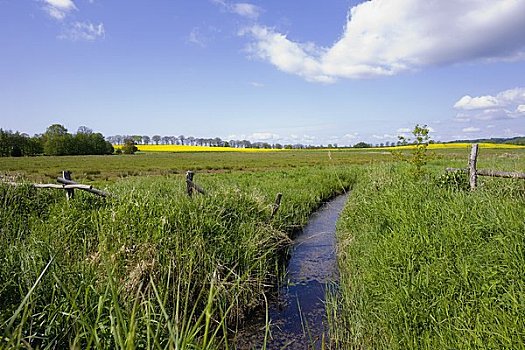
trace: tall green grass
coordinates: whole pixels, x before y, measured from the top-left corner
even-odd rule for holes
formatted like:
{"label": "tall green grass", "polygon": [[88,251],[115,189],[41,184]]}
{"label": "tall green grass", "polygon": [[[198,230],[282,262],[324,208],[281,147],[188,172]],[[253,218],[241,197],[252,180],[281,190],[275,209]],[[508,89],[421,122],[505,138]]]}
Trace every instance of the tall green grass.
{"label": "tall green grass", "polygon": [[416,180],[404,166],[393,164],[364,168],[338,226],[339,252],[338,256],[341,275],[339,297],[331,309],[331,326],[332,336],[337,348],[348,349],[523,349],[525,344],[525,183],[514,180],[480,179],[481,187],[475,192],[457,190],[455,186],[448,187],[436,180],[437,173]]}
{"label": "tall green grass", "polygon": [[[104,200],[85,193],[79,193],[68,203],[62,193],[22,186],[18,187],[0,186],[0,348],[36,348],[203,349],[228,348],[228,335],[240,325],[246,312],[264,304],[264,292],[275,282],[280,266],[281,251],[289,242],[289,232],[305,223],[309,215],[323,200],[352,185],[355,180],[352,169],[311,167],[302,169],[249,173],[197,175],[196,182],[207,190],[207,196],[186,197],[183,176],[136,178],[119,181],[106,189],[114,195]],[[270,219],[272,204],[277,192],[283,193],[282,205],[275,217]]]}

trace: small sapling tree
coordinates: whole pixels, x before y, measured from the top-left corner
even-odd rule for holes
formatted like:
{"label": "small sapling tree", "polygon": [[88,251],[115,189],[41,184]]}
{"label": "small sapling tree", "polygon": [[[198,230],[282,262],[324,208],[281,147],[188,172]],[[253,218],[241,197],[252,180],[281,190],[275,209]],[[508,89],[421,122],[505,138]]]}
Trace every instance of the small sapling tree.
{"label": "small sapling tree", "polygon": [[413,145],[412,152],[409,154],[402,153],[401,151],[392,151],[392,154],[398,159],[409,163],[414,166],[414,173],[417,177],[424,173],[423,167],[434,155],[428,152],[427,153],[428,144],[432,142],[429,134],[430,130],[428,126],[416,124],[416,125],[412,131],[413,138],[407,138],[403,136],[398,136],[399,141],[402,145],[406,145],[410,144]]}

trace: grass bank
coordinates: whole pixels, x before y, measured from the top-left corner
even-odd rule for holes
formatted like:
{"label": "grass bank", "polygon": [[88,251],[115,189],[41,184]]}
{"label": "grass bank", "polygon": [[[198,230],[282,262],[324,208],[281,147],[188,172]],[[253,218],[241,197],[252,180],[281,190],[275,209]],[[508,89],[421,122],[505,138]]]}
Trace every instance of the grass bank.
{"label": "grass bank", "polygon": [[[404,165],[391,164],[364,168],[338,226],[339,252],[338,256],[341,275],[340,293],[337,306],[333,306],[332,333],[333,339],[338,348],[351,349],[523,349],[525,342],[525,185],[524,181],[491,179],[483,178],[481,187],[473,193],[459,189],[452,181],[438,179],[441,167],[421,179],[415,179]],[[511,167],[507,165],[506,170],[523,170],[523,162],[518,169]],[[494,164],[501,162],[499,157]]]}
{"label": "grass bank", "polygon": [[[196,182],[208,191],[206,196],[186,197],[184,180],[179,176],[136,177],[117,181],[106,188],[113,196],[105,200],[80,192],[68,203],[60,191],[36,190],[28,186],[12,187],[0,185],[0,348],[147,348],[185,348],[206,349],[227,348],[227,333],[235,330],[246,311],[262,304],[264,293],[274,281],[279,265],[279,251],[289,243],[287,232],[304,224],[312,210],[323,200],[353,183],[353,170],[334,167],[326,168],[309,168],[256,172],[221,173],[196,176]],[[283,192],[282,205],[274,219],[270,220],[271,205],[277,192]]]}

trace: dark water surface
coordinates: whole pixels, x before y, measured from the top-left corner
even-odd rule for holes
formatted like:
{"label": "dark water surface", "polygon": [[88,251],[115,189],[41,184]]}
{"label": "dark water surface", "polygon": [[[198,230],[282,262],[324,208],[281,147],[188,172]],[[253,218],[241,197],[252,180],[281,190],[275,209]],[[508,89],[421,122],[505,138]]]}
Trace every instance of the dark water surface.
{"label": "dark water surface", "polygon": [[[348,194],[344,194],[326,203],[310,217],[309,222],[297,236],[290,251],[290,259],[287,266],[287,272],[284,284],[279,289],[276,297],[269,301],[268,314],[271,326],[268,334],[267,349],[320,349],[323,338],[328,339],[328,326],[326,320],[325,297],[327,290],[337,284],[339,278],[336,257],[336,241],[335,234],[336,222],[346,202]],[[266,314],[264,310],[259,314],[254,316],[249,325],[237,334],[234,342],[237,349],[261,349],[264,343]]]}

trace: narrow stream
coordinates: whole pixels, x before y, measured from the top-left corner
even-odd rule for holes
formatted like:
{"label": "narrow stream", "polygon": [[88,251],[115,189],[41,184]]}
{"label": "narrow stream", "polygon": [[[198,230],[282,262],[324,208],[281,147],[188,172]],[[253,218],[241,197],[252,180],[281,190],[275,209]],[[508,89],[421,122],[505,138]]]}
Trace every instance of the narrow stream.
{"label": "narrow stream", "polygon": [[[297,236],[290,251],[290,259],[287,266],[287,272],[284,285],[280,287],[276,297],[269,301],[268,312],[271,326],[267,338],[266,349],[320,349],[323,338],[328,339],[328,326],[326,320],[325,297],[327,290],[337,284],[339,278],[336,257],[336,240],[335,236],[336,222],[346,202],[348,194],[344,194],[326,203],[310,217],[309,222]],[[261,349],[264,343],[266,314],[264,310],[260,314],[255,316],[248,326],[237,334],[235,341],[236,349]]]}

